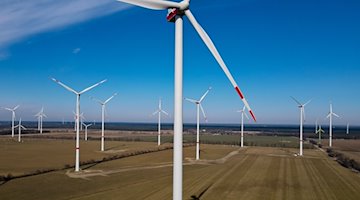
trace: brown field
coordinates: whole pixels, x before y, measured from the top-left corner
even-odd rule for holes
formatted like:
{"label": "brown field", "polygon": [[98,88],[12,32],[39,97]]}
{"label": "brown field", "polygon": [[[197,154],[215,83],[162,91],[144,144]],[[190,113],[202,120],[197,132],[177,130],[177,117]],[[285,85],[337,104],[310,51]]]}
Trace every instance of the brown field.
{"label": "brown field", "polygon": [[[24,138],[20,144],[14,139],[7,137],[2,137],[0,140],[0,158],[1,162],[0,169],[0,175],[5,175],[9,174],[16,175],[20,175],[26,173],[33,172],[39,169],[44,169],[61,168],[67,165],[73,165],[75,161],[75,141],[71,140],[38,139],[30,139]],[[80,140],[80,162],[92,160],[98,160],[113,155],[145,149],[157,149],[157,144],[146,142],[139,143],[131,142],[125,142],[105,141],[105,152],[100,152],[100,141],[88,141]]]}
{"label": "brown field", "polygon": [[[340,166],[337,162],[327,157],[325,153],[315,149],[306,149],[303,157],[293,156],[299,149],[263,147],[248,147],[241,149],[237,147],[222,145],[201,145],[201,161],[196,163],[193,159],[195,155],[195,147],[184,147],[184,199],[195,199],[199,197],[206,200],[233,199],[247,199],[252,200],[277,199],[322,199],[326,200],[339,199],[354,200],[360,199],[360,175]],[[84,170],[74,174],[73,169],[63,170],[27,177],[15,179],[0,185],[0,195],[2,200],[11,199],[77,199],[155,199],[172,199],[172,150],[164,150],[110,161],[88,166],[80,166]],[[1,172],[18,174],[44,166],[51,167],[72,164],[74,159],[74,140],[64,140],[25,139],[22,144],[6,139],[0,139],[0,146]],[[108,148],[108,154],[114,154],[137,149],[156,148],[156,143],[136,142],[124,142],[114,141],[105,143]],[[81,142],[81,159],[94,159],[104,157],[106,153],[99,152],[100,142],[96,141]]]}
{"label": "brown field", "polygon": [[[337,151],[342,153],[348,157],[355,160],[360,163],[360,140],[346,139],[347,140],[341,139],[337,139],[333,140],[333,149]],[[327,148],[328,146],[328,140],[324,140],[323,145],[324,143],[324,148]]]}

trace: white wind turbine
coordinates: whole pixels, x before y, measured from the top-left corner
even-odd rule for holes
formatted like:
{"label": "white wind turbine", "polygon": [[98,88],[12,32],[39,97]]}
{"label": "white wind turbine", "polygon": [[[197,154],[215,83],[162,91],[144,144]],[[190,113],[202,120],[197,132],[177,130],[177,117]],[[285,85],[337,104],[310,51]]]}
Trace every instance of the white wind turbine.
{"label": "white wind turbine", "polygon": [[244,106],[242,110],[236,111],[241,113],[241,142],[240,146],[243,147],[244,147],[244,115],[248,120],[249,118],[245,112],[246,107]]}
{"label": "white wind turbine", "polygon": [[321,144],[321,134],[326,132],[321,128],[321,125],[319,125],[318,130],[317,129],[316,134],[318,134],[319,139],[318,140],[318,144]]}
{"label": "white wind turbine", "polygon": [[89,123],[91,124],[87,124],[83,123],[83,125],[85,128],[85,141],[89,140],[88,139],[88,137],[87,130],[88,132],[88,127],[92,126],[94,124]]}
{"label": "white wind turbine", "polygon": [[346,132],[346,134],[349,134],[349,123],[347,123]]}
{"label": "white wind turbine", "polygon": [[13,108],[3,108],[5,109],[12,112],[12,137],[14,137],[14,126],[16,114],[15,116],[15,110],[19,108],[20,105],[18,105]]}
{"label": "white wind turbine", "polygon": [[197,127],[196,144],[196,160],[199,160],[200,154],[199,134],[199,130],[200,116],[200,110],[201,110],[203,115],[206,121],[207,119],[204,110],[201,104],[201,103],[204,99],[211,89],[211,87],[209,87],[209,88],[202,96],[199,100],[197,100],[186,98],[184,99],[190,102],[195,104],[197,108]]}
{"label": "white wind turbine", "polygon": [[41,135],[43,131],[43,120],[44,116],[45,118],[47,117],[45,113],[44,114],[44,109],[42,106],[42,108],[39,113],[38,113],[35,115],[38,119],[38,129],[40,132]]}
{"label": "white wind turbine", "polygon": [[99,82],[79,92],[76,91],[59,81],[54,78],[51,79],[69,91],[75,94],[76,96],[76,140],[75,161],[75,171],[78,172],[79,170],[80,161],[79,154],[80,149],[79,146],[79,135],[80,119],[79,121],[80,115],[80,98],[81,94],[82,94],[105,82],[106,80],[106,79]]}
{"label": "white wind turbine", "polygon": [[329,147],[332,147],[332,116],[339,117],[336,113],[334,113],[332,108],[332,104],[330,102],[330,110],[328,116],[327,114],[327,118],[329,118]]}
{"label": "white wind turbine", "polygon": [[84,114],[82,112],[80,115],[80,124],[81,124],[80,129],[82,132],[83,128],[83,120],[85,120]]}
{"label": "white wind turbine", "polygon": [[[80,123],[81,127],[80,125],[80,131],[82,131],[83,120],[85,119],[84,114],[85,113],[81,113],[80,116]],[[75,132],[76,130],[77,122],[76,124],[77,117],[75,116],[77,116],[75,112],[73,110],[74,118],[74,128]]]}
{"label": "white wind turbine", "polygon": [[14,127],[17,128],[18,128],[18,142],[21,142],[21,129],[27,130],[26,129],[26,127],[22,126],[21,123],[22,121],[20,117],[19,122],[19,124]]}
{"label": "white wind turbine", "polygon": [[158,111],[157,109],[152,115],[158,114],[158,146],[160,146],[161,142],[161,137],[160,139],[161,135],[161,113],[165,113],[163,114],[168,115],[168,113],[166,111],[162,110],[162,106],[161,99],[159,99]]}
{"label": "white wind turbine", "polygon": [[105,108],[107,103],[118,94],[116,93],[113,94],[113,95],[106,100],[104,102],[92,97],[91,98],[96,101],[101,105],[102,109],[102,126],[101,143],[101,151],[104,151],[104,129],[105,113]]}
{"label": "white wind turbine", "polygon": [[119,1],[154,10],[168,10],[167,20],[170,22],[175,22],[175,62],[174,107],[174,126],[173,171],[173,200],[182,200],[182,194],[183,170],[182,162],[183,160],[183,107],[183,43],[183,16],[186,15],[191,23],[194,27],[203,41],[209,49],[221,67],[224,72],[239,95],[241,99],[249,111],[255,122],[256,119],[249,105],[221,57],[212,41],[205,31],[197,21],[189,9],[190,0],[184,0],[180,2],[175,2],[159,0],[117,0]]}
{"label": "white wind turbine", "polygon": [[307,103],[303,104],[302,104],[297,100],[293,97],[291,97],[298,105],[298,106],[300,110],[300,150],[299,155],[302,156],[303,154],[303,123],[305,120],[305,109],[304,109],[307,104],[311,102],[311,101],[310,99]]}

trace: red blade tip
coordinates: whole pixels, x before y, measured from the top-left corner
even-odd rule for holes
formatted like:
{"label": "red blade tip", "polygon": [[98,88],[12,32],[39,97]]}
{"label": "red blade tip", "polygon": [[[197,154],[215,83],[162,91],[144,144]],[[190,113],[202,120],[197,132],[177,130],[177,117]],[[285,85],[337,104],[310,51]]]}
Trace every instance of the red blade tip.
{"label": "red blade tip", "polygon": [[255,122],[256,122],[256,118],[252,111],[251,110],[249,111],[251,115]]}

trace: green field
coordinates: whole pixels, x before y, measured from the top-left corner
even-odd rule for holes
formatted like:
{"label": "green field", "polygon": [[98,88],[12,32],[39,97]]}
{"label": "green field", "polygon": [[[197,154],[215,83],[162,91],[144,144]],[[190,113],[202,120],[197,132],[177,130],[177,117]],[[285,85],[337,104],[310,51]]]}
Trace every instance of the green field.
{"label": "green field", "polygon": [[[281,136],[269,136],[249,135],[245,135],[244,140],[244,146],[259,146],[274,147],[278,147],[299,148],[299,140],[297,137]],[[200,136],[200,142],[207,144],[218,144],[235,145],[239,145],[240,138],[239,135],[217,135],[205,134]],[[132,136],[128,136],[120,137],[119,139],[127,141],[135,141],[156,142],[158,137],[154,135],[143,135],[139,136],[136,135]],[[196,135],[185,134],[183,138],[185,143],[195,143],[196,139]],[[162,136],[162,141],[166,143],[170,143],[173,141],[173,137],[170,135]],[[304,143],[304,148],[312,148],[312,145],[308,144],[309,143]]]}
{"label": "green field", "polygon": [[[351,200],[360,199],[360,175],[340,166],[336,161],[330,159],[325,153],[315,149],[306,149],[303,157],[293,156],[299,149],[264,147],[248,147],[241,149],[235,146],[221,145],[201,145],[201,162],[194,162],[195,147],[184,147],[184,199],[195,199],[200,196],[204,199],[216,200],[223,199],[312,199],[342,199]],[[74,173],[72,168],[33,176],[14,179],[0,185],[0,196],[2,200],[9,199],[138,199],[172,199],[172,150],[164,150],[162,151],[138,155],[92,165],[80,166],[83,170],[79,173]],[[48,168],[61,167],[67,164],[73,164],[74,157],[73,152],[74,142],[70,140],[57,140],[27,139],[22,144],[6,139],[0,139],[0,157],[1,161],[0,170],[2,174],[10,173],[19,174],[35,170],[44,166]],[[98,152],[100,145],[98,141],[81,142],[81,160],[100,159],[107,156],[142,149],[158,148],[155,143],[141,142],[124,142],[118,141],[106,142],[107,153]]]}

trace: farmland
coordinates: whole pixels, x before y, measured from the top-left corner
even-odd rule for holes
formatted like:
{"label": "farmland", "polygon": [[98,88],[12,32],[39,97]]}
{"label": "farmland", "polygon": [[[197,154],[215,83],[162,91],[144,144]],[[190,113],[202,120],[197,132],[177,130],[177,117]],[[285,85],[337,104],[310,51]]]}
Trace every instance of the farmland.
{"label": "farmland", "polygon": [[[346,139],[348,140],[340,139],[336,139],[334,140],[333,141],[333,147],[332,147],[335,151],[343,153],[345,155],[350,158],[355,160],[360,163],[360,140],[356,140]],[[323,144],[325,144],[324,148],[325,147],[329,147],[326,145],[328,144],[328,140],[325,140]]]}
{"label": "farmland", "polygon": [[[360,199],[360,175],[342,167],[318,149],[304,149],[304,157],[293,156],[299,149],[276,147],[248,147],[241,149],[235,146],[223,145],[201,145],[201,162],[193,161],[195,150],[194,146],[184,147],[184,199],[231,199],[356,199]],[[83,165],[81,173],[74,173],[72,168],[11,180],[0,185],[0,191],[1,199],[163,199],[172,199],[172,150],[168,149],[99,163],[92,165]],[[73,152],[74,142],[70,140],[24,139],[24,143],[20,144],[3,137],[0,141],[0,157],[1,161],[0,170],[2,174],[11,173],[20,174],[42,168],[59,168],[67,164],[73,164],[74,158]],[[107,149],[106,153],[99,152],[100,145],[99,141],[81,141],[81,160],[101,159],[107,156],[144,149],[157,149],[156,143],[146,142],[136,142],[110,141],[106,142]],[[284,140],[291,141],[292,137]]]}

